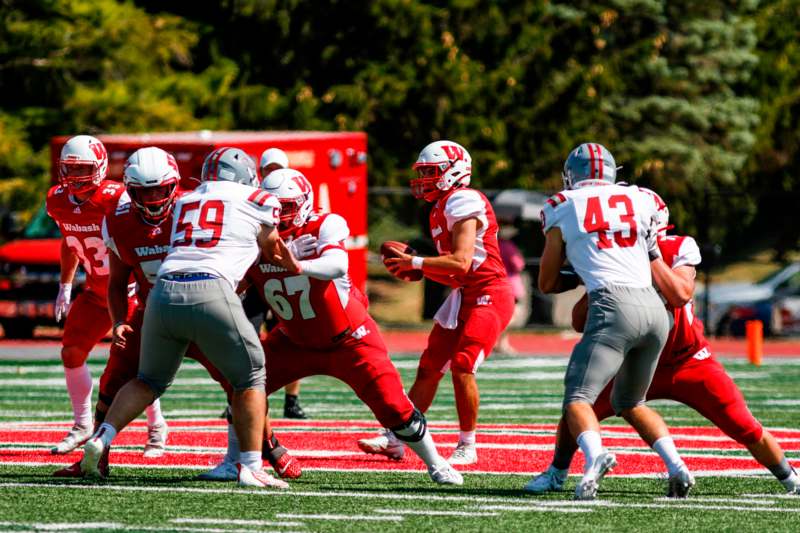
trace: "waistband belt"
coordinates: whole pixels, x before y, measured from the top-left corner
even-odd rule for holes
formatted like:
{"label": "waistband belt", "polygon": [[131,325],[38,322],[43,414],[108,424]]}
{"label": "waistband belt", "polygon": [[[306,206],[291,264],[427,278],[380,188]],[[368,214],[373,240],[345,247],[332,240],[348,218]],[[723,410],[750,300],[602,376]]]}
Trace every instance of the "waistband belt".
{"label": "waistband belt", "polygon": [[166,280],[178,282],[187,282],[205,280],[216,279],[220,276],[213,274],[202,272],[194,272],[190,273],[177,273],[167,274],[161,277]]}

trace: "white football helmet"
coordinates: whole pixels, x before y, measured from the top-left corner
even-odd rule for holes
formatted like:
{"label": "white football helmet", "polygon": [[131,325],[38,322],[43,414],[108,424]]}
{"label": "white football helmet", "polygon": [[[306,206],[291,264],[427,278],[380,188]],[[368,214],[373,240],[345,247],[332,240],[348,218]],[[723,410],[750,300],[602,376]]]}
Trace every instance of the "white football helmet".
{"label": "white football helmet", "polygon": [[436,200],[445,192],[455,187],[469,186],[471,174],[471,156],[464,147],[452,141],[445,140],[431,143],[421,151],[412,169],[417,172],[417,178],[411,180],[411,186],[412,194],[417,198],[432,202]]}
{"label": "white football helmet", "polygon": [[123,173],[123,180],[134,207],[147,222],[154,223],[160,222],[168,216],[174,204],[177,194],[177,189],[180,178],[177,163],[172,155],[157,147],[146,147],[138,150],[131,155],[126,162]]}
{"label": "white football helmet", "polygon": [[654,191],[650,189],[642,187],[637,187],[640,191],[645,193],[653,199],[656,207],[656,215],[657,231],[660,236],[665,236],[668,229],[673,228],[669,224],[669,210],[663,199]]}
{"label": "white football helmet", "polygon": [[289,168],[289,163],[287,154],[282,150],[278,148],[268,148],[261,155],[259,167],[262,179],[267,177],[269,173],[275,170]]}
{"label": "white football helmet", "polygon": [[284,232],[304,225],[313,211],[314,198],[313,189],[308,179],[299,171],[292,169],[279,169],[272,172],[261,181],[261,188],[267,191],[277,198],[281,204],[279,231]]}
{"label": "white football helmet", "polygon": [[106,148],[97,138],[87,135],[78,135],[69,139],[62,148],[59,161],[59,176],[61,184],[67,187],[73,193],[82,193],[97,188],[106,177],[108,169],[108,158]]}

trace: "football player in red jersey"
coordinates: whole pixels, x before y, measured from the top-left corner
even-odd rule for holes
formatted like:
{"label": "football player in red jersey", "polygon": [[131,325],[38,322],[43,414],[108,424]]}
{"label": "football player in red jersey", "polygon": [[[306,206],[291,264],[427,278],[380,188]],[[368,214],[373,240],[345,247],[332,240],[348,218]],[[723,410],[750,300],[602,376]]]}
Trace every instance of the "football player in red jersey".
{"label": "football player in red jersey", "polygon": [[247,280],[257,288],[278,319],[278,325],[272,329],[263,344],[266,357],[267,378],[266,387],[268,395],[289,383],[313,375],[327,375],[345,382],[372,411],[377,419],[414,450],[426,464],[431,478],[439,484],[463,484],[463,478],[438,453],[428,430],[425,418],[414,406],[405,393],[399,374],[390,359],[377,325],[367,312],[365,296],[353,286],[348,275],[348,254],[344,246],[350,232],[344,219],[337,214],[314,214],[312,186],[301,172],[290,169],[275,170],[262,181],[262,188],[278,198],[282,204],[279,228],[280,234],[300,264],[300,273],[293,273],[262,260],[248,271]]}
{"label": "football player in red jersey", "polygon": [[[101,233],[101,224],[104,216],[115,209],[124,190],[122,183],[106,179],[108,164],[107,151],[98,139],[84,134],[69,139],[62,149],[59,161],[60,184],[49,189],[46,202],[47,212],[57,223],[62,234],[60,287],[55,307],[55,315],[57,322],[65,317],[61,356],[65,371],[66,383],[74,414],[74,425],[62,441],[52,448],[52,453],[65,454],[80,446],[92,434],[92,419],[91,404],[92,380],[86,361],[91,350],[109,330],[111,324],[107,307],[107,291],[109,267],[109,258]],[[83,266],[86,276],[86,284],[83,292],[71,303],[72,282],[79,264]],[[161,419],[158,403],[148,408],[148,418]],[[154,433],[152,437],[156,440],[161,435]]]}
{"label": "football player in red jersey", "polygon": [[[421,270],[425,277],[452,287],[453,291],[434,317],[435,324],[421,358],[415,382],[408,394],[412,401],[423,413],[430,407],[442,377],[450,368],[453,383],[460,428],[459,443],[449,459],[450,464],[465,465],[477,462],[475,439],[479,401],[479,392],[474,373],[490,354],[499,336],[509,323],[514,309],[514,298],[500,254],[497,238],[498,226],[492,206],[482,193],[469,187],[471,172],[471,157],[463,147],[451,141],[438,141],[425,146],[413,167],[419,176],[410,183],[414,196],[434,204],[430,216],[431,235],[439,253],[438,257],[414,257],[403,253],[384,262],[392,274],[398,276],[410,270]],[[403,455],[403,445],[389,434],[359,441],[362,450],[398,459]]]}
{"label": "football player in red jersey", "polygon": [[[699,249],[694,239],[688,236],[667,236],[669,211],[661,197],[651,190],[641,188],[652,196],[658,208],[659,222],[658,244],[663,258],[653,271],[655,282],[669,306],[674,322],[647,395],[647,400],[670,399],[691,407],[710,421],[730,437],[747,448],[758,462],[770,470],[789,493],[800,495],[800,478],[788,463],[778,442],[751,414],[739,389],[720,363],[713,355],[701,321],[695,316],[692,298],[695,281],[695,268],[701,261]],[[547,470],[533,479],[524,489],[529,492],[539,494],[562,489],[577,445],[562,427],[563,421],[559,425],[553,461]],[[615,415],[609,399],[613,381],[600,395],[593,407],[598,419],[602,420]],[[573,308],[573,327],[581,332],[586,320],[587,300],[585,295]]]}

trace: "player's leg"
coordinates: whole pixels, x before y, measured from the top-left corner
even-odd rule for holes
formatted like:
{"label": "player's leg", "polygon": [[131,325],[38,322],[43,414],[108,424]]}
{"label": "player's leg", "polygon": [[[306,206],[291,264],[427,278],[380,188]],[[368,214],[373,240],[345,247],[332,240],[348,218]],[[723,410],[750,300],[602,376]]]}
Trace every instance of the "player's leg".
{"label": "player's leg", "polygon": [[424,415],[416,409],[405,392],[399,374],[390,359],[385,345],[378,331],[376,324],[370,320],[366,325],[369,334],[357,342],[346,341],[341,348],[333,352],[321,354],[328,362],[327,374],[336,377],[349,385],[360,399],[371,409],[376,418],[384,427],[389,428],[395,437],[409,446],[427,466],[429,474],[434,481],[441,484],[463,484],[463,478],[439,454],[428,430]]}
{"label": "player's leg", "polygon": [[476,438],[476,431],[480,398],[475,374],[480,366],[490,355],[499,337],[510,321],[514,310],[514,300],[508,283],[501,283],[496,286],[486,288],[478,298],[470,305],[469,300],[475,295],[464,295],[460,315],[463,319],[463,329],[450,365],[460,429],[458,444],[448,461],[457,466],[477,463]]}
{"label": "player's leg", "polygon": [[185,291],[196,299],[194,318],[194,342],[231,385],[234,391],[232,397],[233,422],[240,445],[239,484],[263,487],[289,488],[285,482],[277,480],[262,470],[262,442],[266,409],[264,353],[258,336],[246,316],[239,298],[225,280],[215,279],[186,283]]}
{"label": "player's leg", "polygon": [[86,361],[91,350],[111,328],[110,320],[104,300],[91,291],[83,291],[76,299],[70,309],[65,323],[62,344],[61,357],[65,373],[66,385],[74,415],[74,425],[67,435],[50,450],[55,454],[68,453],[84,443],[92,433],[92,419],[91,400],[93,384],[91,375]]}
{"label": "player's leg", "polygon": [[[428,410],[434,399],[441,379],[450,367],[450,361],[460,335],[461,328],[450,330],[442,328],[439,324],[435,324],[428,338],[428,343],[421,357],[414,382],[408,392],[408,396],[414,406],[424,414]],[[358,447],[367,453],[384,455],[397,461],[403,458],[405,449],[403,441],[397,438],[395,434],[387,428],[383,428],[377,437],[358,440]]]}
{"label": "player's leg", "polygon": [[115,396],[105,419],[84,448],[84,456],[80,462],[83,473],[98,475],[98,463],[103,454],[108,450],[116,435],[167,389],[172,382],[185,353],[192,324],[192,306],[184,305],[171,305],[169,293],[163,291],[160,281],[152,290],[146,308],[141,334],[141,351],[137,377],[127,382]]}
{"label": "player's leg", "polygon": [[580,499],[593,499],[605,474],[616,465],[616,458],[603,447],[599,431],[599,424],[592,407],[600,393],[612,380],[622,365],[629,345],[639,337],[638,322],[631,323],[623,314],[624,305],[615,291],[600,289],[590,293],[588,314],[584,334],[572,353],[565,376],[564,416],[567,428],[584,454],[585,460],[584,475],[576,488],[575,498]]}
{"label": "player's leg", "polygon": [[[562,490],[567,478],[570,466],[575,453],[578,449],[577,442],[566,426],[566,421],[562,415],[557,427],[555,448],[552,461],[546,470],[532,479],[525,486],[523,490],[530,493],[539,494]],[[610,402],[610,395],[613,382],[607,385],[593,405],[593,409],[599,423],[615,414]]]}
{"label": "player's leg", "polygon": [[658,365],[658,361],[666,340],[669,328],[669,318],[658,296],[649,291],[631,291],[623,295],[630,305],[622,306],[625,317],[633,324],[637,324],[643,333],[638,341],[628,352],[616,378],[611,397],[611,403],[617,413],[624,418],[659,455],[666,465],[669,475],[668,497],[686,497],[694,484],[694,479],[679,454],[665,422],[659,414],[644,403]]}
{"label": "player's leg", "polygon": [[689,359],[676,371],[674,393],[671,397],[693,408],[737,442],[747,447],[755,459],[772,473],[790,493],[800,494],[800,478],[788,462],[782,449],[773,435],[764,429],[748,408],[741,392],[721,364],[713,357],[701,360]]}

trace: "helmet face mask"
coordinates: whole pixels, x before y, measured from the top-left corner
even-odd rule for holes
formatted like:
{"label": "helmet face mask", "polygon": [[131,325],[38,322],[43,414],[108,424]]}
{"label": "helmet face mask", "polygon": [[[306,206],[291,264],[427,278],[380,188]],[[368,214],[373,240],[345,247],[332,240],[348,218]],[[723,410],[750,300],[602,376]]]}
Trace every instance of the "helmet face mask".
{"label": "helmet face mask", "polygon": [[283,236],[296,228],[304,226],[313,211],[314,198],[313,189],[307,178],[299,171],[292,169],[279,169],[272,172],[261,181],[261,188],[277,198],[281,204],[280,222],[278,229]]}
{"label": "helmet face mask", "polygon": [[172,180],[155,186],[144,186],[130,185],[126,187],[128,193],[135,208],[144,220],[151,223],[157,223],[162,221],[167,218],[170,213],[175,201],[178,182],[177,180]]}
{"label": "helmet face mask", "polygon": [[133,207],[145,221],[151,224],[158,224],[168,217],[175,202],[180,177],[177,164],[173,156],[160,148],[152,147],[146,147],[138,150],[131,155],[125,165],[123,173],[124,182]]}
{"label": "helmet face mask", "polygon": [[108,166],[108,161],[106,149],[98,139],[87,135],[79,135],[69,139],[62,148],[58,164],[60,183],[67,188],[71,194],[83,194],[95,190],[106,177]]}
{"label": "helmet face mask", "polygon": [[417,173],[417,178],[412,179],[410,185],[412,193],[416,198],[431,202],[435,201],[450,189],[469,185],[471,174],[471,158],[468,152],[460,145],[451,141],[437,141],[426,146],[420,153],[416,163],[411,167]]}

